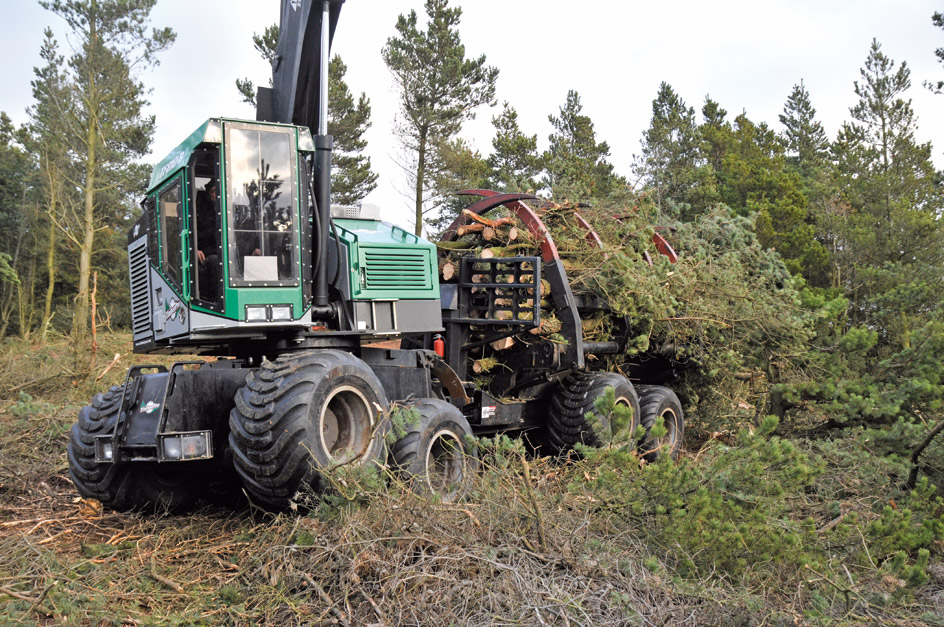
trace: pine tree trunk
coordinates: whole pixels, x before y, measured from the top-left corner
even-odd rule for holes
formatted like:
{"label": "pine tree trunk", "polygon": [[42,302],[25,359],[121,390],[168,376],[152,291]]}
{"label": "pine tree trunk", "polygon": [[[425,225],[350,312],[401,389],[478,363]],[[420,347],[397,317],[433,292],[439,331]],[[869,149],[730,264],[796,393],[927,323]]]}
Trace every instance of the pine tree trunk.
{"label": "pine tree trunk", "polygon": [[91,268],[91,258],[94,241],[94,185],[95,181],[94,164],[94,158],[95,148],[92,142],[95,137],[95,130],[90,127],[89,132],[88,162],[86,170],[84,209],[82,228],[83,234],[79,250],[79,264],[78,291],[75,303],[73,326],[73,348],[77,363],[83,363],[87,361],[82,357],[88,352],[88,328],[89,288]]}
{"label": "pine tree trunk", "polygon": [[415,202],[415,235],[422,237],[423,219],[423,193],[425,181],[427,141],[427,133],[426,129],[421,129],[419,136],[418,156],[416,175]]}
{"label": "pine tree trunk", "polygon": [[[76,367],[81,369],[87,365],[88,335],[89,287],[91,269],[91,259],[94,242],[95,229],[94,214],[96,155],[98,122],[97,117],[97,92],[95,78],[92,69],[94,59],[86,60],[88,64],[88,100],[85,105],[88,109],[88,118],[86,130],[86,153],[84,190],[84,209],[81,224],[81,239],[79,243],[79,267],[78,288],[75,304],[73,324],[73,350]],[[93,18],[89,23],[89,42],[95,42],[97,38],[96,22]],[[89,48],[94,50],[94,45],[90,44]]]}
{"label": "pine tree trunk", "polygon": [[[55,239],[56,227],[55,222],[51,217],[55,215],[57,199],[57,193],[50,180],[50,202],[49,211],[50,215],[48,235],[47,270],[48,281],[46,290],[42,322],[41,340],[45,341],[52,317],[52,304],[54,292],[56,272],[55,259],[56,240]],[[55,176],[51,172],[50,177]]]}
{"label": "pine tree trunk", "polygon": [[[35,252],[36,239],[34,234],[32,240],[33,244],[29,259],[29,267],[26,275],[25,284],[22,280],[18,288],[18,324],[21,338],[28,339],[33,326],[34,314],[34,299],[36,279],[36,268],[37,256]],[[39,223],[39,214],[38,201],[34,201],[31,222],[34,233]]]}

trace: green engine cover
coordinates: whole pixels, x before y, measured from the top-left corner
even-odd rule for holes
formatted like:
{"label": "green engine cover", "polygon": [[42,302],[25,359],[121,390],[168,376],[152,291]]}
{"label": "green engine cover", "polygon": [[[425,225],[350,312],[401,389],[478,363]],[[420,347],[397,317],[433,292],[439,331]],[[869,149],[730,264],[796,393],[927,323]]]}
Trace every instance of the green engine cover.
{"label": "green engine cover", "polygon": [[358,300],[439,299],[436,245],[388,222],[357,219],[334,219],[333,223],[337,229],[339,238],[346,246],[349,258],[351,297]]}

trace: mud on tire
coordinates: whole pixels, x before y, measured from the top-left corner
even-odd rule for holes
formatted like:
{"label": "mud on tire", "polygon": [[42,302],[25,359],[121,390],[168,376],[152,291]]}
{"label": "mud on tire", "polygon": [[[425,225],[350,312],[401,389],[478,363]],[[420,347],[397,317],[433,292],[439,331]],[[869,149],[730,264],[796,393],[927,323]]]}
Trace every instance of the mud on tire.
{"label": "mud on tire", "polygon": [[576,443],[583,443],[590,446],[601,446],[604,441],[587,419],[585,414],[592,413],[601,423],[602,428],[609,429],[607,418],[599,413],[595,406],[596,399],[604,395],[606,388],[614,387],[617,403],[629,406],[633,412],[632,422],[629,426],[629,434],[633,433],[639,423],[640,409],[640,402],[635,389],[627,378],[619,374],[600,372],[576,372],[567,376],[555,390],[550,402],[547,435],[548,441],[556,452],[563,452],[573,448]]}
{"label": "mud on tire", "polygon": [[235,396],[235,406],[230,415],[230,440],[235,469],[253,502],[273,510],[285,509],[302,486],[319,487],[319,471],[338,465],[381,463],[385,453],[384,437],[389,426],[388,404],[380,382],[367,364],[349,353],[333,350],[316,350],[284,355],[252,372]]}
{"label": "mud on tire", "polygon": [[459,409],[445,401],[437,399],[419,399],[403,404],[406,409],[416,411],[417,421],[405,425],[405,433],[392,445],[390,457],[392,467],[410,481],[413,490],[422,494],[437,493],[447,500],[452,500],[462,495],[468,488],[479,466],[477,452],[473,444],[471,427]]}

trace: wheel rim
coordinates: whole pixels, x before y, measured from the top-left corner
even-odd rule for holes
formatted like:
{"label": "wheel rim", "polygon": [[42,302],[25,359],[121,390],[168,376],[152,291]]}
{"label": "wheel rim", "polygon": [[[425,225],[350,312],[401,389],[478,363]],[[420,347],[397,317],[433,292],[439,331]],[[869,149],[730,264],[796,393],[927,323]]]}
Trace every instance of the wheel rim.
{"label": "wheel rim", "polygon": [[440,429],[431,439],[426,454],[426,481],[432,491],[445,494],[450,487],[462,481],[465,474],[466,457],[460,436],[450,429]]}
{"label": "wheel rim", "polygon": [[322,409],[319,432],[323,449],[331,461],[346,462],[365,455],[372,439],[374,423],[373,411],[369,402],[362,392],[351,386],[342,386],[334,390]]}
{"label": "wheel rim", "polygon": [[675,447],[677,436],[677,416],[673,409],[669,408],[665,408],[659,415],[662,417],[664,426],[667,434],[663,437],[652,441],[651,452],[658,454],[665,453],[671,456]]}
{"label": "wheel rim", "polygon": [[[618,396],[615,401],[615,405],[620,405],[628,408],[632,411],[632,404],[629,398],[624,396]],[[634,427],[638,418],[637,418],[635,410],[630,419],[629,425],[626,427],[629,431],[629,437],[632,438],[635,430]],[[606,428],[612,430],[608,419],[607,421]],[[614,433],[614,438],[617,436]]]}

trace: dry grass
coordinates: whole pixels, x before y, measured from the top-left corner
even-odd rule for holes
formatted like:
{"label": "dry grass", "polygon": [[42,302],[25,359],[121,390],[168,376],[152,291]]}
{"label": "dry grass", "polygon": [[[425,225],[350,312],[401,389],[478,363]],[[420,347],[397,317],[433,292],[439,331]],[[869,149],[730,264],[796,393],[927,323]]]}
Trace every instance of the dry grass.
{"label": "dry grass", "polygon": [[[697,625],[812,624],[805,612],[829,584],[812,582],[813,576],[784,573],[782,581],[734,580],[719,571],[698,579],[682,578],[673,570],[674,550],[645,541],[646,534],[618,510],[573,487],[587,469],[526,458],[516,449],[499,445],[485,453],[486,468],[465,500],[445,504],[411,494],[390,477],[344,477],[326,500],[307,500],[308,514],[269,515],[242,504],[234,509],[212,505],[187,516],[116,514],[79,499],[68,477],[65,453],[67,434],[76,412],[93,390],[118,382],[130,361],[118,347],[124,338],[115,335],[89,380],[36,385],[30,398],[13,395],[0,408],[0,625]],[[932,580],[913,600],[883,609],[856,602],[847,610],[841,593],[833,591],[823,624],[863,622],[904,625],[927,624],[929,612],[944,613],[944,574],[938,553],[931,568]],[[55,360],[33,359],[28,373],[21,359],[25,347],[9,344],[0,367],[0,389],[23,377],[39,378],[55,372]],[[115,352],[123,354],[120,365],[95,382]],[[65,347],[40,347],[39,354],[58,355]],[[861,484],[863,511],[871,506]]]}

